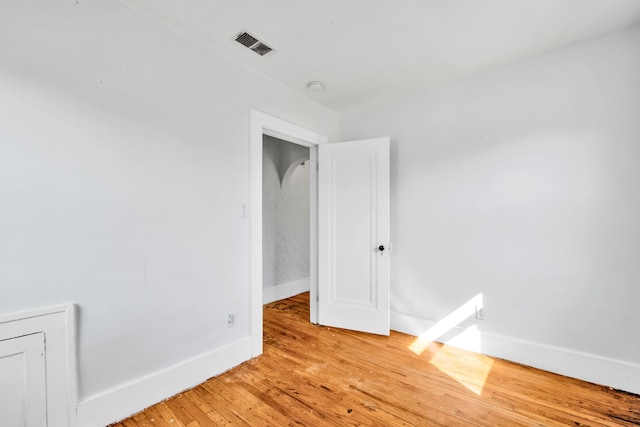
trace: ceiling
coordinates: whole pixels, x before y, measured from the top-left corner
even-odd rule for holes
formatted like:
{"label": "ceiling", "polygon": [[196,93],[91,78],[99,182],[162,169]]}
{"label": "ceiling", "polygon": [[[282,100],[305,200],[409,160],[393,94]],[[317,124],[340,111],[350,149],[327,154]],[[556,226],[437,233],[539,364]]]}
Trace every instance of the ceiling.
{"label": "ceiling", "polygon": [[[412,90],[431,86],[505,63],[599,35],[640,21],[640,0],[334,0],[122,0],[127,4],[186,34],[222,54],[336,111],[341,112]],[[245,29],[277,49],[275,54],[261,57],[234,41],[234,36]],[[310,93],[305,86],[311,80],[320,80],[327,86],[324,93]]]}

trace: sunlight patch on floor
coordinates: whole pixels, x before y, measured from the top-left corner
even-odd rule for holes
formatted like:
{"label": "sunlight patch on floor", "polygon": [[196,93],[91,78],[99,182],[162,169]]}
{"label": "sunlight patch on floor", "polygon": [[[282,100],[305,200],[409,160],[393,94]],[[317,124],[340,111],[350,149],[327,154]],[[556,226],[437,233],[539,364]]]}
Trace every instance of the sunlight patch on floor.
{"label": "sunlight patch on floor", "polygon": [[449,376],[469,390],[479,396],[481,395],[488,376],[492,368],[493,361],[490,357],[476,358],[465,360],[465,369],[462,370],[452,365],[452,356],[439,351],[429,362],[441,371]]}

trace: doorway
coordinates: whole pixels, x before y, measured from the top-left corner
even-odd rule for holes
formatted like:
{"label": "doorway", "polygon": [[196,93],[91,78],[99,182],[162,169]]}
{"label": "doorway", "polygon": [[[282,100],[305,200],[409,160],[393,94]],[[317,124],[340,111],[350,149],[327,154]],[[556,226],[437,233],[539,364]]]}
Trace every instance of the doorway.
{"label": "doorway", "polygon": [[[309,148],[309,165],[317,165],[317,145],[328,143],[328,137],[255,110],[250,110],[250,201],[249,206],[250,228],[250,253],[251,329],[251,351],[252,357],[261,355],[263,347],[263,247],[262,243],[263,235],[262,213],[263,209],[262,185],[263,175],[263,139],[265,135]],[[317,216],[317,180],[316,167],[310,166],[309,171],[310,206],[309,211],[310,237],[309,254],[310,321],[317,324],[317,243],[318,239]]]}
{"label": "doorway", "polygon": [[263,267],[263,303],[266,304],[293,296],[310,290],[310,238],[311,234],[310,211],[310,148],[305,146],[282,140],[265,134],[263,140],[262,197],[263,251],[262,255]]}

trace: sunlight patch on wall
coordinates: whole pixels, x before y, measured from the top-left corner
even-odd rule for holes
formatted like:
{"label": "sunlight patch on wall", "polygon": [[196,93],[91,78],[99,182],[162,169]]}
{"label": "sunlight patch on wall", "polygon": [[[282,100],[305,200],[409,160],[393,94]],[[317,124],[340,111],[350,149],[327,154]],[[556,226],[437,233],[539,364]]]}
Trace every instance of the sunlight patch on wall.
{"label": "sunlight patch on wall", "polygon": [[419,335],[413,343],[408,348],[419,356],[426,349],[430,342],[434,341],[446,334],[462,322],[471,316],[475,316],[476,311],[476,307],[483,307],[483,295],[480,293],[474,297],[431,327],[426,331]]}
{"label": "sunlight patch on wall", "polygon": [[478,353],[481,353],[482,347],[482,339],[480,331],[477,329],[477,325],[472,325],[459,334],[444,342],[445,344],[449,345],[466,350]]}

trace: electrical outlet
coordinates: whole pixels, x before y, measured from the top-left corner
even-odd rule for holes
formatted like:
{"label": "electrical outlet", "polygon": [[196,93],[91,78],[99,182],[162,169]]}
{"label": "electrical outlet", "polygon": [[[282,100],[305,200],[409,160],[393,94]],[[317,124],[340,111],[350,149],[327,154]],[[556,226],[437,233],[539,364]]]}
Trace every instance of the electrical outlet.
{"label": "electrical outlet", "polygon": [[229,314],[228,315],[228,319],[227,321],[228,327],[234,327],[236,324],[236,315],[235,313],[231,313]]}
{"label": "electrical outlet", "polygon": [[484,307],[480,307],[476,306],[476,319],[479,320],[486,320],[486,308]]}

